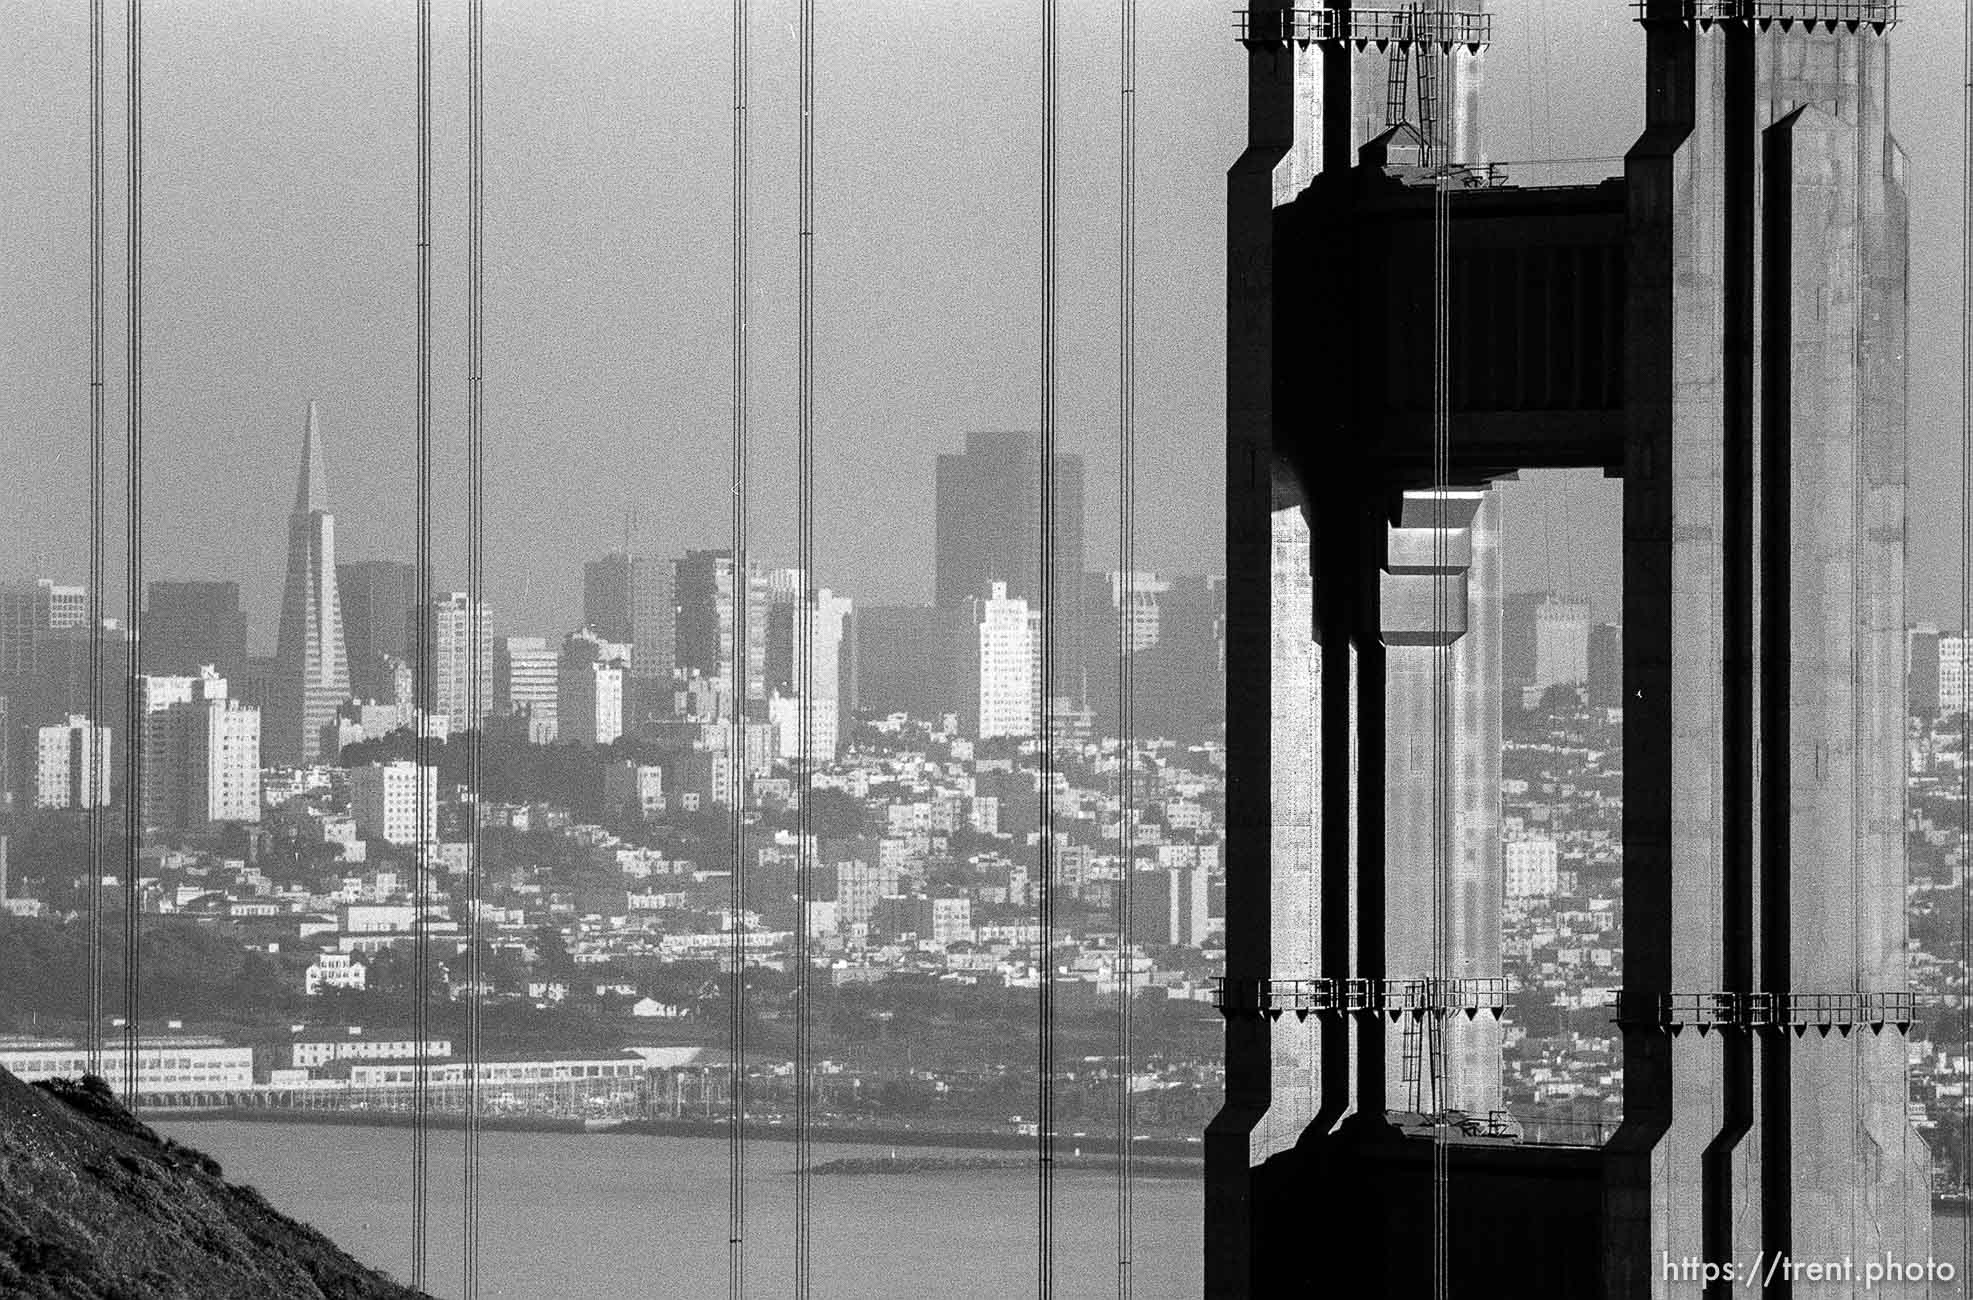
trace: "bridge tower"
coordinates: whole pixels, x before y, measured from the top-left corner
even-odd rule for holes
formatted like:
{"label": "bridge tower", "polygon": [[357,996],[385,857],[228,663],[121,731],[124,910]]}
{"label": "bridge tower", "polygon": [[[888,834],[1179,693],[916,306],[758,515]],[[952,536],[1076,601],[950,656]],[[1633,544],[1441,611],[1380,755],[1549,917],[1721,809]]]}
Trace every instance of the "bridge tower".
{"label": "bridge tower", "polygon": [[[1450,1293],[1484,1294],[1510,1276],[1519,1295],[1670,1295],[1660,1260],[1928,1253],[1927,1154],[1906,1121],[1903,776],[1906,209],[1902,161],[1886,113],[1891,6],[1881,0],[1644,0],[1645,115],[1622,175],[1594,185],[1521,189],[1487,164],[1477,130],[1485,13],[1298,6],[1254,0],[1237,24],[1249,65],[1249,145],[1228,174],[1228,813],[1227,1102],[1207,1132],[1206,1254],[1209,1295],[1267,1294],[1326,1275],[1302,1234],[1319,1223],[1375,1266],[1383,1295],[1425,1294],[1434,1155],[1401,1121],[1408,1091],[1404,1016],[1484,1025],[1499,1008],[1481,916],[1467,925],[1469,964],[1417,984],[1415,917],[1402,906],[1421,856],[1404,751],[1421,690],[1406,577],[1452,578],[1445,556],[1470,550],[1460,639],[1483,693],[1494,481],[1524,469],[1587,466],[1624,479],[1624,980],[1614,1013],[1625,1063],[1623,1126],[1603,1147],[1559,1148],[1480,1133],[1449,1156]],[[1425,32],[1403,55],[1432,58],[1441,131],[1400,120],[1391,40]],[[1485,799],[1448,789],[1456,826],[1485,838]],[[1440,538],[1424,571],[1406,534],[1429,501]],[[1487,1036],[1470,1034],[1453,1073],[1485,1073]],[[1467,873],[1470,899],[1498,889],[1497,864]],[[1451,227],[1443,282],[1428,251],[1439,221]],[[1451,455],[1436,467],[1430,431],[1444,417]],[[1418,357],[1439,322],[1447,350]]]}

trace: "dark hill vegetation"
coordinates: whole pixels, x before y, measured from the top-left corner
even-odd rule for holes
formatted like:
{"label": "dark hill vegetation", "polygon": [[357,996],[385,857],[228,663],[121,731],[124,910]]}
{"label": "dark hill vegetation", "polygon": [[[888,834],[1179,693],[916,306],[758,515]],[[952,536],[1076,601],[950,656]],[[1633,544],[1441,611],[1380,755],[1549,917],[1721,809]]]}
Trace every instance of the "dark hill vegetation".
{"label": "dark hill vegetation", "polygon": [[224,1182],[216,1161],[155,1134],[123,1109],[100,1079],[27,1085],[0,1069],[0,1295],[71,1300],[274,1300],[412,1300],[417,1294],[353,1260],[316,1231],[275,1211],[256,1191]]}

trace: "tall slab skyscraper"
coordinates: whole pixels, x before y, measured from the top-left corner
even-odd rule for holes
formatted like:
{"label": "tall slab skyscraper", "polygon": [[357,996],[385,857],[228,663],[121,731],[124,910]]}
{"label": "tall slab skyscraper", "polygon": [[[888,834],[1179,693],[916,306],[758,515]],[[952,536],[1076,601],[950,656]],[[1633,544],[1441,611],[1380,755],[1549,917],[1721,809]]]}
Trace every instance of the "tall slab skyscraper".
{"label": "tall slab skyscraper", "polygon": [[296,497],[290,517],[288,555],[270,713],[266,721],[263,762],[269,765],[298,765],[316,762],[320,752],[319,732],[349,693],[349,677],[337,590],[334,514],[328,508],[327,479],[316,402],[308,403]]}
{"label": "tall slab skyscraper", "polygon": [[337,590],[352,697],[366,700],[393,701],[398,669],[414,660],[412,630],[417,601],[417,575],[413,564],[389,560],[342,561],[336,565]]}
{"label": "tall slab skyscraper", "polygon": [[[988,598],[994,582],[1006,583],[1006,597],[1041,607],[1040,499],[1042,466],[1038,434],[1025,432],[968,431],[963,452],[939,454],[935,465],[935,605],[948,609],[964,608],[968,601]],[[1084,623],[1084,465],[1081,456],[1057,452],[1054,467],[1053,637],[1055,644],[1053,695],[1081,697]]]}

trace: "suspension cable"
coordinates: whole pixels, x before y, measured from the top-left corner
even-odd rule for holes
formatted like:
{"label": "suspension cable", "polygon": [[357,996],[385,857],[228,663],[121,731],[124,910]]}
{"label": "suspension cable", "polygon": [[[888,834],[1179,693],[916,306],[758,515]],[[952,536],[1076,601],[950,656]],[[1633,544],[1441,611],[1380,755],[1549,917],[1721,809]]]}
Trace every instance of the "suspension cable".
{"label": "suspension cable", "polygon": [[[142,0],[128,0],[126,32],[127,82],[127,183],[126,460],[126,574],[124,639],[127,648],[126,705],[127,732],[139,731],[143,716],[142,647],[138,632],[142,578],[143,479],[142,405]],[[127,734],[125,746],[124,979],[123,1102],[134,1115],[139,1106],[140,993],[141,863],[143,791],[141,749]]]}
{"label": "suspension cable", "polygon": [[1136,734],[1134,714],[1135,626],[1137,583],[1134,530],[1136,167],[1136,0],[1120,0],[1119,102],[1120,122],[1118,381],[1119,405],[1117,464],[1119,582],[1117,592],[1119,635],[1117,702],[1119,827],[1118,928],[1118,981],[1116,1155],[1116,1225],[1117,1293],[1120,1300],[1130,1300],[1132,1290],[1133,1182],[1133,1034],[1134,960],[1133,903]]}
{"label": "suspension cable", "polygon": [[[1851,991],[1860,995],[1872,982],[1864,967],[1864,930],[1860,903],[1869,807],[1865,790],[1866,770],[1875,753],[1868,742],[1867,706],[1863,690],[1865,639],[1869,634],[1865,544],[1867,538],[1863,407],[1865,296],[1863,241],[1867,227],[1862,185],[1864,176],[1865,74],[1858,50],[1857,94],[1852,150],[1853,237],[1849,251],[1852,305],[1850,328],[1850,534],[1849,651],[1851,682],[1850,711],[1850,889]],[[1847,1045],[1850,1069],[1850,1176],[1847,1187],[1851,1242],[1860,1242],[1865,1211],[1861,1190],[1865,1177],[1865,1107],[1867,1050],[1860,1035]]]}
{"label": "suspension cable", "polygon": [[814,856],[811,798],[817,757],[814,731],[815,677],[814,476],[814,113],[815,103],[814,0],[798,0],[799,63],[798,196],[797,532],[799,585],[795,596],[798,738],[796,989],[796,1296],[806,1298],[812,1290],[812,1093],[814,1078],[810,910]]}
{"label": "suspension cable", "polygon": [[744,719],[747,688],[749,576],[747,558],[747,300],[748,272],[747,229],[749,34],[748,0],[733,0],[732,316],[731,533],[730,537],[732,646],[728,668],[729,829],[732,864],[729,1029],[731,1072],[729,1087],[729,1283],[732,1300],[745,1295],[746,1152],[745,1117],[745,948],[743,935],[746,759]]}
{"label": "suspension cable", "polygon": [[[1973,158],[1973,0],[1962,4],[1962,35],[1961,308],[1960,316],[1961,374],[1960,433],[1961,438],[1959,620],[1956,667],[1961,687],[1959,718],[1959,775],[1960,779],[1959,964],[1963,973],[1973,964],[1973,872],[1969,872],[1969,851],[1973,851],[1973,770],[1966,762],[1973,749],[1973,724],[1969,724],[1967,692],[1968,636],[1973,627],[1973,166],[1967,162]],[[1962,1089],[1960,1103],[1959,1174],[1962,1187],[1973,1182],[1973,1090]],[[1962,992],[1959,1004],[1961,1063],[1973,1061],[1973,1000]],[[1973,1216],[1960,1216],[1962,1266],[1973,1265]]]}
{"label": "suspension cable", "polygon": [[1054,968],[1056,859],[1054,839],[1054,758],[1055,524],[1057,268],[1057,0],[1042,0],[1041,274],[1041,409],[1039,447],[1039,676],[1038,777],[1039,899],[1038,1062],[1037,1279],[1040,1300],[1052,1297],[1054,1207],[1053,1200],[1055,1005]]}
{"label": "suspension cable", "polygon": [[[1426,146],[1434,163],[1432,364],[1434,607],[1432,785],[1432,847],[1433,911],[1432,989],[1424,1015],[1433,1125],[1432,1275],[1434,1296],[1442,1300],[1449,1294],[1449,1216],[1450,1146],[1448,1126],[1449,1029],[1442,991],[1450,974],[1452,906],[1450,841],[1454,818],[1451,804],[1452,764],[1451,649],[1449,641],[1452,592],[1448,580],[1448,495],[1450,484],[1449,339],[1449,262],[1452,159],[1448,115],[1442,103],[1430,106]],[[1434,0],[1430,35],[1419,47],[1420,71],[1431,70],[1431,94],[1444,97],[1450,54],[1439,38],[1445,29],[1444,0]]]}
{"label": "suspension cable", "polygon": [[[102,929],[105,810],[108,800],[109,757],[98,739],[111,733],[104,727],[103,638],[106,502],[105,363],[105,17],[103,0],[91,0],[89,22],[89,236],[90,240],[89,467],[89,522],[87,612],[89,628],[89,721],[85,788],[91,792],[87,808],[88,862],[88,1025],[85,1037],[89,1074],[103,1076],[103,973]],[[129,747],[134,729],[127,727],[122,742]]]}
{"label": "suspension cable", "polygon": [[465,1300],[477,1300],[480,1189],[480,1073],[483,1002],[482,996],[480,814],[482,744],[488,703],[483,697],[482,661],[491,648],[485,644],[484,541],[483,309],[484,291],[484,0],[468,0],[468,23],[467,458],[468,717],[467,752],[469,797],[467,880],[467,978],[465,1045],[462,1260],[462,1287]]}
{"label": "suspension cable", "polygon": [[429,1157],[429,989],[430,943],[428,917],[431,895],[429,842],[434,831],[427,781],[432,781],[431,713],[435,704],[433,640],[436,616],[431,585],[432,543],[432,133],[432,0],[418,0],[416,12],[416,355],[415,431],[416,447],[415,518],[417,698],[416,761],[413,783],[417,838],[414,854],[413,976],[412,981],[414,1042],[412,1152],[413,1209],[412,1286],[419,1291],[427,1290]]}

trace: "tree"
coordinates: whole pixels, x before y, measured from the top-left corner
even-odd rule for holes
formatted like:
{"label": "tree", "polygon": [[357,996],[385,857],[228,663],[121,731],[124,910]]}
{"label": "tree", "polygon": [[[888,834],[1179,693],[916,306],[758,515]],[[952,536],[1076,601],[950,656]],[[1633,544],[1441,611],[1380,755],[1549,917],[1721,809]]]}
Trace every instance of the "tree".
{"label": "tree", "polygon": [[545,976],[553,978],[565,978],[574,971],[574,962],[564,938],[559,929],[551,925],[543,925],[536,928],[535,937],[538,955],[537,968]]}
{"label": "tree", "polygon": [[808,796],[811,833],[820,838],[853,838],[864,833],[866,816],[863,802],[846,791],[830,788],[812,790]]}

